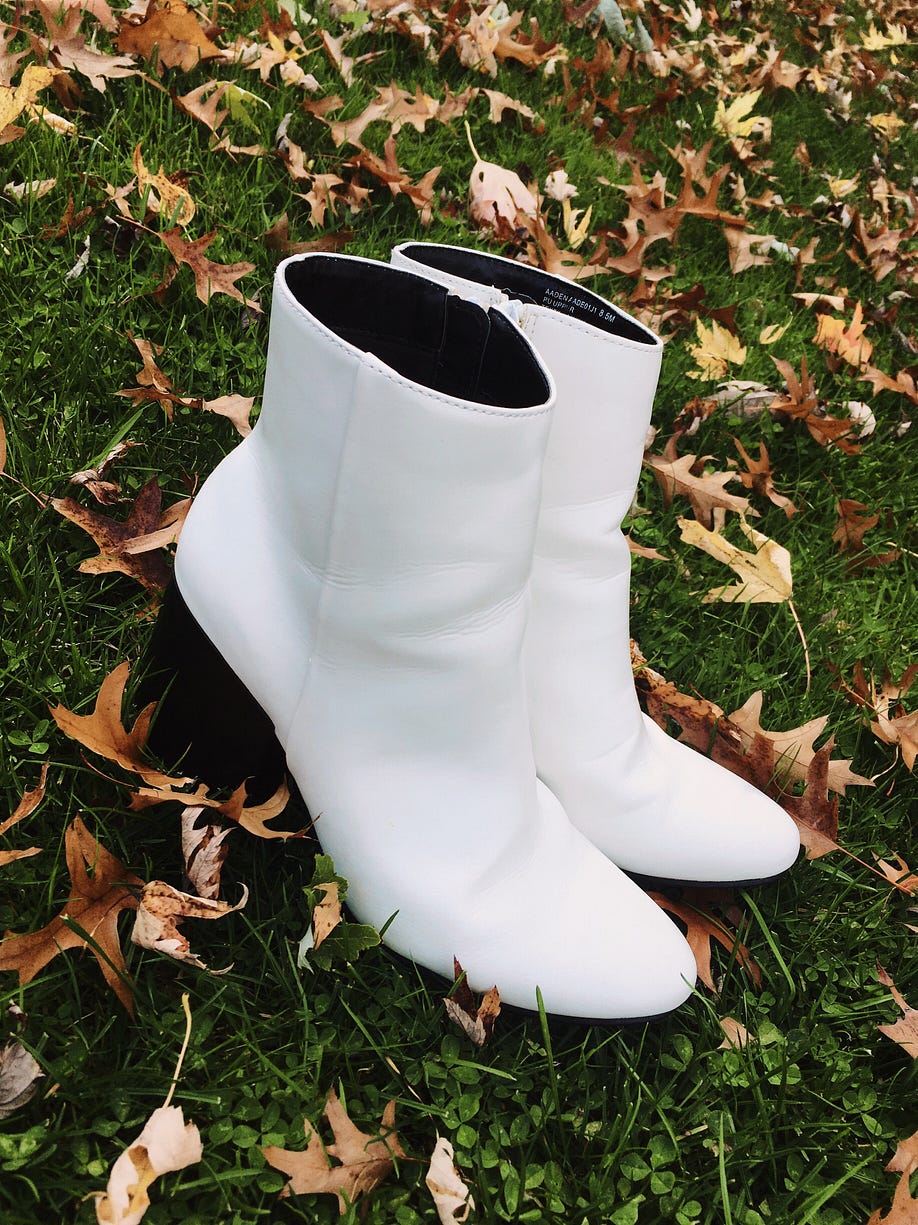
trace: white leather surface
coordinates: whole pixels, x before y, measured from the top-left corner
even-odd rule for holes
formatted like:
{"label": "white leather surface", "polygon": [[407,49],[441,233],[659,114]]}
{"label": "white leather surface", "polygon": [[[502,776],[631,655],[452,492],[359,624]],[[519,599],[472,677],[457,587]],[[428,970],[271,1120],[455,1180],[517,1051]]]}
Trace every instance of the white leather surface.
{"label": "white leather surface", "polygon": [[505,1001],[533,1009],[537,984],[551,1012],[600,1018],[651,1015],[676,1007],[688,994],[696,972],[689,948],[673,923],[571,825],[557,799],[536,779],[521,660],[544,453],[551,419],[551,402],[528,409],[499,409],[452,398],[419,386],[334,335],[294,301],[283,280],[283,264],[276,280],[264,404],[256,429],[208,478],[185,523],[175,564],[179,587],[192,613],[273,720],[322,842],[350,883],[349,904],[360,919],[380,927],[396,914],[385,938],[389,946],[450,977],[455,954],[477,990],[497,983]]}
{"label": "white leather surface", "polygon": [[[795,825],[778,806],[744,781],[666,735],[640,711],[632,679],[629,644],[630,555],[620,527],[636,488],[662,356],[662,342],[642,327],[648,343],[622,338],[548,308],[523,303],[513,311],[555,380],[557,399],[543,473],[543,490],[531,581],[532,602],[523,652],[537,773],[559,799],[572,821],[619,866],[635,873],[687,881],[726,882],[770,877],[792,865],[800,848]],[[444,275],[411,259],[412,243],[394,251],[392,262],[449,284],[453,291],[492,300],[496,290]]]}

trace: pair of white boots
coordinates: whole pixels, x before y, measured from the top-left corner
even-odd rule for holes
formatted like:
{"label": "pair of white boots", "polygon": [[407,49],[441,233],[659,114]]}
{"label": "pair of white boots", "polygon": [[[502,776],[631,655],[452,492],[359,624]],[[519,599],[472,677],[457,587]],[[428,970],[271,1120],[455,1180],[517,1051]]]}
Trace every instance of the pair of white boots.
{"label": "pair of white boots", "polygon": [[[683,882],[734,883],[771,878],[793,864],[799,844],[792,820],[754,788],[667,736],[640,712],[628,653],[629,553],[620,526],[636,487],[663,345],[639,323],[578,285],[498,257],[432,244],[403,244],[388,265],[345,256],[309,255],[286,260],[277,269],[263,406],[256,428],[205,481],[183,528],[175,569],[177,588],[195,623],[172,625],[179,673],[170,699],[185,712],[181,739],[216,738],[211,714],[242,739],[223,747],[238,768],[245,764],[245,701],[280,742],[325,848],[349,883],[349,905],[361,921],[383,928],[388,946],[449,978],[457,957],[475,990],[498,984],[503,1001],[532,1009],[539,989],[547,1012],[621,1021],[665,1014],[683,1002],[695,982],[695,959],[677,927],[625,873]],[[199,678],[208,639],[238,692],[214,698],[215,678]]]}

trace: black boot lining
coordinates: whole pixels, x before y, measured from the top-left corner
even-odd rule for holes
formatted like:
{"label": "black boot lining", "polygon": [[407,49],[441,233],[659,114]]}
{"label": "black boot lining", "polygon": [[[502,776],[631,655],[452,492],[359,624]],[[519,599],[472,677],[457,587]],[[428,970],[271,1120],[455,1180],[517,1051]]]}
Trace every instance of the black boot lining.
{"label": "black boot lining", "polygon": [[591,324],[601,330],[637,342],[653,344],[655,340],[648,331],[623,315],[607,301],[576,283],[568,281],[523,264],[518,265],[471,250],[419,243],[403,248],[404,254],[417,263],[467,280],[497,288],[512,298],[548,308]]}
{"label": "black boot lining", "polygon": [[407,378],[445,394],[492,405],[513,408],[538,406],[549,398],[548,382],[526,339],[504,316],[466,301],[425,278],[384,265],[316,256],[289,264],[285,270],[286,282],[297,301],[341,338],[380,359]]}

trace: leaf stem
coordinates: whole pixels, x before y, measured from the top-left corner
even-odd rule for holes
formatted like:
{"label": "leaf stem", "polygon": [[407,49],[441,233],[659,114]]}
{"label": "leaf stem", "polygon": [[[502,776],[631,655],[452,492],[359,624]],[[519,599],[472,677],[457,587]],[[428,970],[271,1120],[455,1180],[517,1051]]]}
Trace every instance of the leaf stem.
{"label": "leaf stem", "polygon": [[811,665],[808,647],[801,621],[793,602],[790,598],[787,602],[797,628],[802,644],[805,658],[806,676],[806,680],[805,693],[809,693],[811,685]]}
{"label": "leaf stem", "polygon": [[185,1055],[189,1044],[192,1027],[192,1019],[189,1001],[189,992],[183,992],[181,999],[181,1004],[185,1014],[186,1021],[185,1036],[179,1054],[175,1070],[169,1090],[163,1105],[164,1109],[170,1105],[177,1085]]}

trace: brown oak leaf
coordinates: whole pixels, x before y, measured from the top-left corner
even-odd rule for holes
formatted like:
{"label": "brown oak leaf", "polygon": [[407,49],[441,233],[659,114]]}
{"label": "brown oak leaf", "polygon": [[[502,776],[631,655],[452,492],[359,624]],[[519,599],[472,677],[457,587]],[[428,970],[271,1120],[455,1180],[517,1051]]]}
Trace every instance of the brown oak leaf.
{"label": "brown oak leaf", "polygon": [[[729,718],[733,725],[740,728],[744,744],[749,746],[756,735],[764,736],[774,747],[779,780],[785,790],[793,781],[806,781],[810,764],[816,756],[815,740],[825,732],[829,716],[813,719],[797,728],[782,732],[768,732],[760,724],[763,700],[763,691],[757,691],[738,709],[730,713]],[[873,780],[852,772],[850,759],[838,759],[828,762],[827,788],[845,796],[845,788],[850,785],[873,786]]]}
{"label": "brown oak leaf", "polygon": [[739,478],[736,472],[705,473],[704,468],[708,458],[687,454],[677,458],[675,450],[675,437],[669,440],[662,455],[645,454],[643,462],[652,472],[663,494],[664,502],[668,508],[675,493],[688,498],[698,521],[708,528],[713,528],[713,512],[716,507],[757,516],[758,512],[751,508],[748,498],[726,492],[724,485]]}
{"label": "brown oak leaf", "polygon": [[871,513],[866,505],[853,499],[841,498],[837,505],[838,520],[832,534],[832,539],[836,544],[840,553],[848,555],[851,559],[848,564],[848,570],[854,573],[867,568],[873,568],[891,563],[902,555],[897,548],[880,555],[870,555],[865,552],[864,536],[872,528],[880,524],[881,513]]}
{"label": "brown oak leaf", "polygon": [[196,293],[199,300],[208,305],[212,296],[219,293],[225,294],[244,304],[251,310],[261,313],[261,306],[244,297],[234,282],[255,270],[255,265],[245,261],[229,265],[221,264],[207,258],[203,253],[216,237],[216,229],[196,240],[185,241],[178,226],[157,235],[163,242],[178,265],[186,264],[191,268],[195,278]]}
{"label": "brown oak leaf", "polygon": [[162,789],[172,799],[187,801],[191,797],[179,790],[194,780],[187,777],[172,777],[161,772],[144,760],[143,754],[155,706],[152,702],[140,712],[130,731],[126,730],[122,722],[124,691],[131,665],[126,661],[117,666],[105,679],[100,688],[92,714],[84,716],[77,715],[60,704],[50,712],[60,729],[92,752],[117,764],[129,772],[137,774],[151,787]]}
{"label": "brown oak leaf", "polygon": [[183,499],[162,511],[162,495],[156,476],[147,481],[138,494],[126,519],[119,521],[84,506],[70,498],[52,498],[49,503],[56,511],[88,533],[99,547],[99,554],[80,563],[78,568],[81,573],[99,574],[117,572],[130,576],[150,591],[162,591],[169,581],[170,571],[164,558],[157,550],[176,542],[192,499]]}
{"label": "brown oak leaf", "polygon": [[761,972],[747,948],[730,928],[726,918],[720,918],[704,909],[715,904],[722,909],[725,901],[713,891],[686,889],[678,902],[660,893],[652,892],[648,894],[661,908],[674,915],[686,925],[686,938],[695,956],[699,979],[713,992],[717,994],[712,971],[712,942],[720,943],[750,976],[757,987],[761,986]]}
{"label": "brown oak leaf", "polygon": [[450,996],[443,1000],[448,1017],[459,1026],[476,1047],[482,1047],[492,1035],[497,1018],[500,1012],[500,998],[497,986],[490,988],[484,995],[480,1004],[476,1002],[475,996],[468,985],[463,968],[454,957],[454,988]]}
{"label": "brown oak leaf", "polygon": [[327,883],[321,883],[312,887],[323,892],[323,899],[314,906],[312,917],[313,947],[318,948],[321,944],[341,922],[341,902],[339,896],[339,884],[335,881]]}
{"label": "brown oak leaf", "polygon": [[66,861],[71,881],[71,896],[58,916],[39,931],[24,935],[7,934],[0,946],[0,970],[16,970],[21,984],[29,983],[60,951],[76,948],[89,948],[97,960],[106,981],[128,1012],[133,1016],[134,1008],[128,972],[118,937],[117,924],[121,911],[138,909],[137,891],[143,888],[144,882],[133,874],[89,833],[78,816],[67,829],[65,836]]}
{"label": "brown oak leaf", "polygon": [[912,1197],[910,1189],[910,1172],[903,1172],[900,1177],[894,1195],[890,1211],[884,1216],[881,1209],[877,1209],[868,1220],[867,1225],[918,1225],[918,1198]]}
{"label": "brown oak leaf", "polygon": [[767,498],[775,505],[783,509],[788,519],[799,510],[788,497],[779,493],[775,488],[769,455],[764,442],[759,442],[759,459],[754,459],[748,454],[740,441],[734,437],[734,442],[746,466],[746,472],[739,471],[738,475],[744,486]]}
{"label": "brown oak leaf", "polygon": [[[10,817],[0,824],[0,836],[4,835],[12,828],[35,811],[44,798],[49,764],[45,762],[42,766],[39,781],[35,788],[24,792],[22,798]],[[34,856],[40,852],[41,848],[31,847],[26,849],[0,851],[0,867],[16,860]]]}
{"label": "brown oak leaf", "polygon": [[223,58],[225,53],[208,36],[194,12],[184,0],[150,0],[144,15],[137,23],[123,18],[116,44],[119,51],[137,55],[154,64],[159,73],[165,67],[172,68],[177,67],[186,72],[197,66],[202,59]]}
{"label": "brown oak leaf", "polygon": [[281,1192],[281,1198],[294,1194],[334,1194],[338,1200],[340,1214],[344,1215],[359,1196],[369,1193],[381,1184],[393,1170],[396,1159],[406,1156],[395,1130],[395,1100],[388,1103],[383,1114],[381,1133],[374,1136],[360,1131],[349,1118],[334,1090],[329,1090],[324,1112],[336,1141],[325,1147],[315,1127],[306,1118],[304,1122],[308,1147],[302,1151],[292,1151],[273,1146],[265,1147],[262,1151],[268,1164],[286,1174],[289,1180]]}

